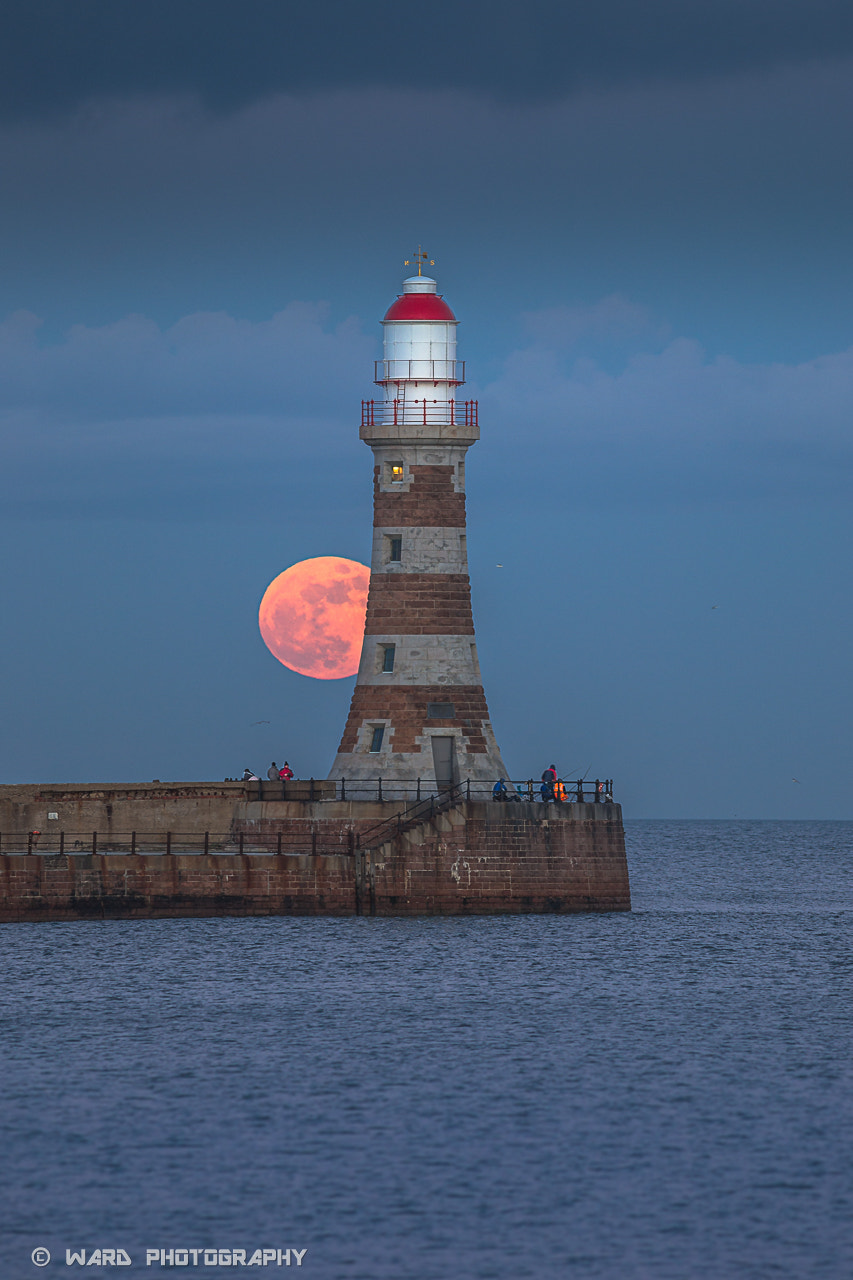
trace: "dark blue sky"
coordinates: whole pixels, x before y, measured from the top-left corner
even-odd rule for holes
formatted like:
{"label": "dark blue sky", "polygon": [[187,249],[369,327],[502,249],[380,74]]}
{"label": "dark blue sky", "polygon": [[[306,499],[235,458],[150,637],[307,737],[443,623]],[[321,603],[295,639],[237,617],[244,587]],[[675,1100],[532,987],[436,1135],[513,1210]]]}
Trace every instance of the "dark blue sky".
{"label": "dark blue sky", "polygon": [[456,315],[483,434],[469,462],[469,546],[479,645],[493,721],[510,769],[526,777],[554,758],[562,770],[612,774],[631,815],[849,817],[853,800],[849,721],[851,394],[853,387],[851,133],[853,26],[849,4],[792,3],[431,6],[429,18],[383,4],[145,4],[31,2],[10,6],[0,60],[0,415],[4,484],[2,511],[3,781],[226,777],[286,755],[304,776],[328,771],[346,714],[352,682],[314,682],[284,670],[264,649],[256,609],[268,581],[293,561],[320,553],[369,558],[371,458],[356,432],[360,398],[369,395],[380,320],[404,273],[402,261],[423,240]]}

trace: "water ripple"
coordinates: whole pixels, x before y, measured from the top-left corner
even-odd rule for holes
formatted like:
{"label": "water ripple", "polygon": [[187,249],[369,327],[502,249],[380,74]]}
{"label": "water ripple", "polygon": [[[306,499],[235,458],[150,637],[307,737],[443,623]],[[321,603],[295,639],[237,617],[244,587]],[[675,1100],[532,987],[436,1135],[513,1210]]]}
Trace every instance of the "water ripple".
{"label": "water ripple", "polygon": [[850,931],[853,902],[853,823],[647,823],[628,826],[635,912],[610,916],[389,920],[258,919],[57,923],[0,927],[5,996],[2,1009],[3,1277],[29,1274],[31,1248],[125,1246],[135,1261],[119,1274],[145,1276],[144,1247],[308,1247],[303,1272],[317,1280],[552,1280],[745,1280],[845,1278],[853,1272]]}

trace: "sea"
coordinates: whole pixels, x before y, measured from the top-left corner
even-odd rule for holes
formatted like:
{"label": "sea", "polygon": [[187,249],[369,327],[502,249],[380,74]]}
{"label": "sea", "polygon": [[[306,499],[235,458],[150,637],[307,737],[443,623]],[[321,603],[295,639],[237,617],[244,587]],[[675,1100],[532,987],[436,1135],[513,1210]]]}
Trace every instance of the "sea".
{"label": "sea", "polygon": [[853,904],[853,822],[645,821],[626,823],[634,909],[629,913],[453,919],[244,919],[117,921],[2,925],[0,1280],[58,1276],[297,1276],[322,1280],[847,1280],[853,1275],[853,1064],[851,987]]}

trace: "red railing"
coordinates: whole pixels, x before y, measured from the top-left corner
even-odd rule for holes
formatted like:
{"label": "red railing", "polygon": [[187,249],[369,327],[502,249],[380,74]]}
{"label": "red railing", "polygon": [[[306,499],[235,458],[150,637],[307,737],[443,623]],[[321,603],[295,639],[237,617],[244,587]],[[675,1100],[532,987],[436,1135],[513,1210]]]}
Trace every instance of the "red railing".
{"label": "red railing", "polygon": [[384,401],[362,400],[362,428],[373,427],[377,425],[459,425],[472,428],[478,427],[478,401],[474,400],[459,403],[455,401],[431,400],[425,399]]}

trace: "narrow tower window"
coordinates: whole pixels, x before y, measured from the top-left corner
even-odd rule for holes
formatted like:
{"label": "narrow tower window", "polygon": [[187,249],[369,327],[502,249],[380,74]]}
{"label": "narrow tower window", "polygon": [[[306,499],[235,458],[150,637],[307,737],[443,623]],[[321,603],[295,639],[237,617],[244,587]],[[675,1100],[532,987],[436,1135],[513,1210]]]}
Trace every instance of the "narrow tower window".
{"label": "narrow tower window", "polygon": [[402,462],[392,462],[388,464],[388,475],[391,483],[402,483],[404,476],[404,467]]}
{"label": "narrow tower window", "polygon": [[388,558],[389,562],[401,562],[402,556],[402,536],[392,536],[388,538],[389,552]]}
{"label": "narrow tower window", "polygon": [[455,709],[454,704],[450,703],[429,702],[427,705],[427,719],[444,719],[455,718]]}
{"label": "narrow tower window", "polygon": [[370,749],[371,754],[381,752],[384,733],[384,726],[375,726],[372,730],[372,735]]}
{"label": "narrow tower window", "polygon": [[390,673],[394,671],[395,650],[396,646],[393,644],[382,646],[382,673]]}

